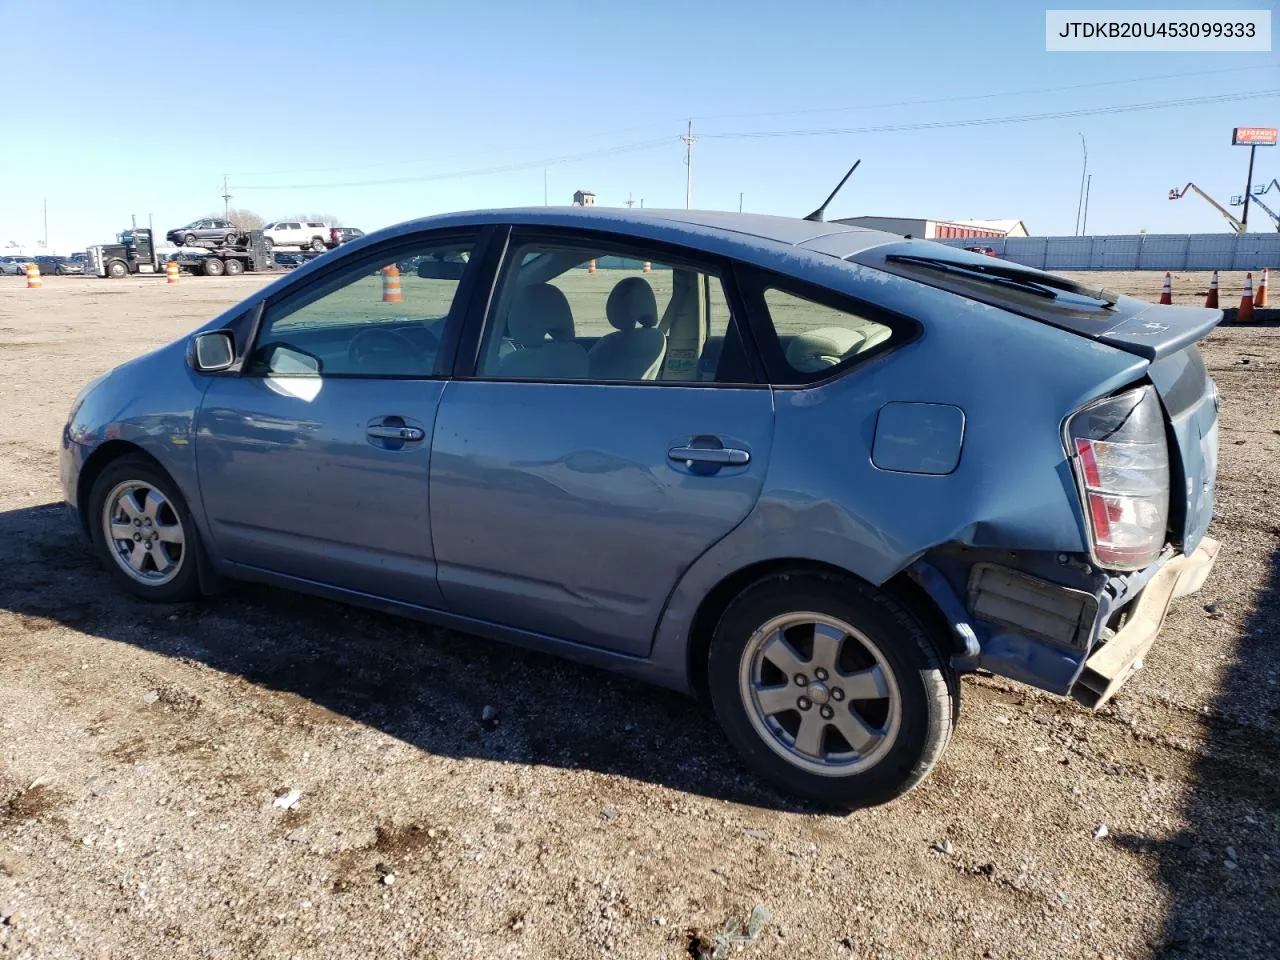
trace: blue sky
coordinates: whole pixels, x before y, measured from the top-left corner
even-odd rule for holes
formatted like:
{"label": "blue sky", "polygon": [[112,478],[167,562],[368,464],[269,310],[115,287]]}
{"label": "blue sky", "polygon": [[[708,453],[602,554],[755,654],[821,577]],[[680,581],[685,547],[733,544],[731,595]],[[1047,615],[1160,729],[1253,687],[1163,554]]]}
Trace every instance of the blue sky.
{"label": "blue sky", "polygon": [[[1137,112],[934,129],[730,138],[720,134],[879,127],[1026,115],[1280,89],[1278,54],[1047,53],[1043,6],[1030,3],[662,2],[636,4],[339,2],[178,4],[125,3],[98,17],[76,4],[45,4],[17,30],[27,0],[0,0],[0,88],[9,92],[0,131],[0,243],[38,240],[47,197],[51,246],[67,251],[110,239],[135,213],[164,229],[221,209],[221,177],[229,174],[233,202],[272,218],[300,212],[331,213],[365,230],[448,209],[543,203],[544,160],[600,155],[548,164],[550,201],[565,204],[578,186],[594,190],[603,206],[643,198],[646,206],[685,206],[684,125],[694,118],[693,207],[746,210],[802,216],[818,204],[855,158],[863,163],[828,216],[1019,217],[1037,234],[1073,233],[1085,134],[1092,177],[1090,233],[1219,231],[1226,223],[1194,195],[1171,203],[1167,190],[1193,180],[1224,203],[1242,190],[1248,151],[1229,145],[1233,125],[1280,126],[1280,96]],[[1280,177],[1280,147],[1259,150],[1254,182]],[[530,163],[530,167],[448,179],[423,178]]]}

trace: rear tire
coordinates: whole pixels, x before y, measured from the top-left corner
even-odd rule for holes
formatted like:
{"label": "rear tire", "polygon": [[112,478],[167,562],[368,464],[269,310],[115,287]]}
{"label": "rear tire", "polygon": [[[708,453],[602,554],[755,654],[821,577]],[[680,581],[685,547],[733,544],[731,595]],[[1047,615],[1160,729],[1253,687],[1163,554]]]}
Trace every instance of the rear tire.
{"label": "rear tire", "polygon": [[213,256],[205,257],[203,264],[203,271],[206,276],[215,277],[223,275],[225,268],[223,261]]}
{"label": "rear tire", "polygon": [[[92,543],[111,576],[132,595],[150,602],[177,602],[192,599],[200,594],[196,555],[200,548],[198,533],[182,496],[171,480],[153,461],[141,456],[129,455],[110,463],[97,478],[89,495],[89,526]],[[136,536],[129,533],[127,527],[137,531]],[[116,538],[122,529],[127,536]]]}
{"label": "rear tire", "polygon": [[312,238],[310,245],[310,249],[317,252],[323,252],[326,248],[323,240],[319,238]]}
{"label": "rear tire", "polygon": [[224,263],[224,268],[226,276],[236,276],[244,273],[244,266],[242,262],[237,259],[229,258]]}
{"label": "rear tire", "polygon": [[237,235],[234,233],[228,233],[224,238],[225,244],[229,246],[235,244],[237,240]]}
{"label": "rear tire", "polygon": [[728,738],[752,769],[784,791],[824,804],[852,808],[885,803],[906,793],[925,778],[942,755],[958,715],[958,686],[942,654],[918,621],[892,598],[855,578],[817,573],[778,574],[754,583],[729,605],[715,630],[710,649],[708,677],[712,706]]}
{"label": "rear tire", "polygon": [[274,245],[274,241],[269,237],[264,237],[262,242],[267,253],[270,254],[272,253]]}

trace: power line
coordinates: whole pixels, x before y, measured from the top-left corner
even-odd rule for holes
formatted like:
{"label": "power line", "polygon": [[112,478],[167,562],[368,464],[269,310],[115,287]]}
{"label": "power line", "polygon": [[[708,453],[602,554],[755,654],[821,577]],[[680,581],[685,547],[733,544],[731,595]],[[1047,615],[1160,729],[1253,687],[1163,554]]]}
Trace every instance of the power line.
{"label": "power line", "polygon": [[809,108],[792,110],[706,115],[695,117],[699,120],[747,119],[762,117],[806,115],[939,104],[1068,91],[1134,83],[1233,73],[1262,69],[1274,69],[1273,65],[1256,65],[1183,73],[1158,75],[1013,91],[982,94],[969,94],[949,97],[862,104],[840,107]]}
{"label": "power line", "polygon": [[702,134],[702,138],[733,139],[860,134],[909,131],[1004,124],[1111,114],[1257,99],[1280,95],[1280,89],[1249,92],[1124,105],[1078,109],[1045,113],[946,121],[933,121],[858,127],[803,129]]}
{"label": "power line", "polygon": [[[717,120],[810,115],[941,104],[1050,93],[1137,83],[1235,73],[1260,69],[1271,69],[1268,64],[1171,74],[1155,75],[1013,91],[865,104],[846,106],[696,116],[700,120]],[[425,163],[433,163],[466,157],[480,157],[510,150],[510,146],[499,146],[488,150],[460,152],[438,156],[410,158],[333,166],[239,173],[237,179],[238,183],[247,178],[334,172],[346,170],[368,170]],[[579,142],[588,141],[672,125],[679,121],[671,120],[648,123],[582,137]],[[539,149],[560,144],[561,139],[524,145],[522,149]]]}
{"label": "power line", "polygon": [[994,125],[1145,111],[1257,99],[1280,95],[1280,89],[1099,107],[1083,108],[1045,113],[942,121],[930,121],[857,127],[705,133],[696,138],[692,134],[692,120],[687,121],[686,133],[675,137],[669,136],[567,155],[492,166],[393,178],[325,183],[282,183],[262,185],[239,185],[240,190],[332,189],[429,182],[513,172],[560,163],[576,162],[647,150],[681,141],[686,145],[686,205],[691,204],[691,152],[693,142],[698,139],[743,139],[883,133]]}
{"label": "power line", "polygon": [[[359,170],[411,165],[418,163],[436,163],[446,160],[487,155],[502,152],[510,152],[510,146],[496,146],[491,149],[477,151],[473,150],[431,157],[422,157],[313,168],[280,170],[250,173],[241,173],[237,175],[238,182],[245,178],[272,176],[290,176],[298,174],[335,172],[345,170]],[[640,131],[673,126],[676,121],[661,121],[600,133],[587,135],[578,141],[589,141]],[[540,149],[561,145],[563,138],[524,145],[523,149]]]}
{"label": "power line", "polygon": [[555,163],[566,163],[599,158],[651,149],[676,142],[680,138],[668,136],[652,140],[629,144],[572,155],[540,159],[488,167],[386,179],[329,183],[283,184],[239,186],[241,190],[333,189],[351,187],[362,187],[414,183],[463,178],[516,171],[545,166]]}

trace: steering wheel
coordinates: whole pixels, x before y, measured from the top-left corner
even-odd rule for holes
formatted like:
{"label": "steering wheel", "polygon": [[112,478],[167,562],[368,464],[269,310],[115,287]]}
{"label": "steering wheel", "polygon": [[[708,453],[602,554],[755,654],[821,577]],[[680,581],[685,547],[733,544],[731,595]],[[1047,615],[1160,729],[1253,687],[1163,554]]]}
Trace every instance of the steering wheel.
{"label": "steering wheel", "polygon": [[371,368],[375,370],[389,366],[402,369],[420,366],[423,373],[427,372],[427,354],[405,335],[389,330],[371,328],[359,332],[351,341],[348,352],[352,364],[358,368]]}

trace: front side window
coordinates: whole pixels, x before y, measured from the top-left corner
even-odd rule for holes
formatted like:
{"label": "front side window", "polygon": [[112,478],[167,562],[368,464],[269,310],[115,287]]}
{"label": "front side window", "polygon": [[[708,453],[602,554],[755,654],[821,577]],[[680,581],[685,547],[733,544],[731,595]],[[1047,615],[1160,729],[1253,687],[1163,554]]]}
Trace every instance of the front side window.
{"label": "front side window", "polygon": [[[424,378],[434,376],[446,324],[458,303],[457,293],[473,247],[472,239],[430,242],[376,261],[361,260],[359,266],[342,267],[295,294],[267,307],[258,340],[244,367],[248,375],[272,376]],[[401,271],[400,266],[412,261],[412,271]]]}
{"label": "front side window", "polygon": [[515,243],[509,252],[480,348],[476,375],[496,379],[613,382],[754,382],[737,331],[718,269],[663,261],[658,254],[587,240]]}

